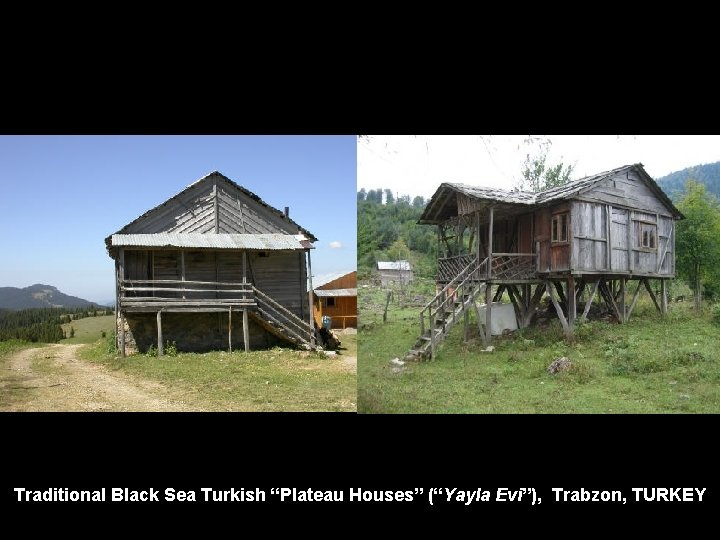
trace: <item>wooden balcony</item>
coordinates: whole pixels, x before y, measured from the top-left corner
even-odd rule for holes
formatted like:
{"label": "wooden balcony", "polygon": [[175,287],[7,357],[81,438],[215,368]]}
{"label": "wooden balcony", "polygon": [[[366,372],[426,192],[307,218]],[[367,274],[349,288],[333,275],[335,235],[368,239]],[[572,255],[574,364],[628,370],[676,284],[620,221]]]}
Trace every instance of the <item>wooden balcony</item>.
{"label": "wooden balcony", "polygon": [[[491,270],[489,276],[487,269],[487,259],[482,260],[470,278],[479,281],[495,280],[504,281],[524,281],[537,279],[536,254],[514,253],[492,253],[490,266]],[[438,272],[436,282],[441,283],[451,283],[475,258],[470,255],[461,255],[453,257],[438,259]]]}
{"label": "wooden balcony", "polygon": [[255,294],[252,283],[161,280],[124,280],[120,283],[119,302],[122,310],[128,312],[155,312],[161,310],[165,312],[226,312],[231,308],[243,309],[257,306]]}

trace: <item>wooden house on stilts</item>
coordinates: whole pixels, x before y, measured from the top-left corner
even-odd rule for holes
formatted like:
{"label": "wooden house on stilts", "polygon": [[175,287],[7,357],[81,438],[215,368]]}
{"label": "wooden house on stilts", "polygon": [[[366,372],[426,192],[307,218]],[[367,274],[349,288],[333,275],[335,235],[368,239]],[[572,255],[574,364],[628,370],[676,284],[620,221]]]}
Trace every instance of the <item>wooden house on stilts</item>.
{"label": "wooden house on stilts", "polygon": [[[490,341],[493,305],[507,291],[520,328],[530,325],[541,298],[547,293],[567,336],[572,334],[576,320],[586,318],[594,298],[598,295],[621,324],[628,320],[644,288],[661,314],[667,311],[666,280],[675,277],[675,221],[684,217],[639,163],[590,176],[540,193],[515,192],[451,183],[442,183],[428,204],[418,223],[436,225],[438,234],[438,293],[420,313],[420,336],[411,353],[423,357],[432,357],[438,345],[458,322],[463,321],[466,337],[470,310],[477,311],[480,332],[487,346]],[[589,298],[583,307],[577,305],[583,290],[589,290]],[[659,299],[650,285],[650,279],[659,281]]]}
{"label": "wooden house on stilts", "polygon": [[108,253],[115,261],[118,347],[122,355],[156,346],[162,355],[163,343],[174,342],[179,350],[201,351],[214,349],[265,348],[284,343],[313,348],[316,343],[311,303],[308,292],[312,291],[310,250],[317,237],[290,219],[287,206],[284,212],[271,207],[256,195],[215,171],[195,182],[179,193],[136,219],[105,239]]}

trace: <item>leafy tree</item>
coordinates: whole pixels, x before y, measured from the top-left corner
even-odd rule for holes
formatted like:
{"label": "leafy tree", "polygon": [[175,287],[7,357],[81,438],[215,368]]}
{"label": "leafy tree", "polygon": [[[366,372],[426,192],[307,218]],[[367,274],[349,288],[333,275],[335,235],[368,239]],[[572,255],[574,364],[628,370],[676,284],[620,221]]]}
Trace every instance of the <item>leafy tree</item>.
{"label": "leafy tree", "polygon": [[679,274],[687,279],[694,293],[696,310],[700,308],[703,286],[711,288],[720,282],[720,244],[717,240],[720,236],[720,202],[713,196],[707,193],[704,185],[692,180],[687,180],[683,196],[677,205],[679,210],[685,215],[685,219],[677,222],[676,254],[676,263]]}
{"label": "leafy tree", "polygon": [[574,169],[574,165],[565,165],[561,162],[555,165],[548,164],[548,155],[552,142],[548,139],[544,139],[532,137],[528,137],[525,141],[527,145],[538,144],[539,148],[536,155],[532,155],[529,151],[526,155],[522,170],[522,178],[515,187],[522,191],[540,192],[554,187],[566,184],[572,179],[570,177]]}
{"label": "leafy tree", "polygon": [[70,328],[70,333],[69,337],[72,338],[74,337],[75,333],[74,327],[72,325]]}
{"label": "leafy tree", "polygon": [[393,194],[391,189],[385,189],[386,200],[386,204],[392,204],[394,203],[394,199]]}
{"label": "leafy tree", "polygon": [[357,196],[357,200],[360,201],[365,201],[366,199],[366,190],[363,188],[361,188],[359,192],[358,190]]}
{"label": "leafy tree", "polygon": [[392,260],[396,261],[403,260],[407,260],[409,256],[410,251],[402,237],[398,237],[392,244],[388,249],[388,255]]}
{"label": "leafy tree", "polygon": [[413,200],[411,205],[415,208],[424,208],[425,204],[424,198],[421,196],[416,196]]}

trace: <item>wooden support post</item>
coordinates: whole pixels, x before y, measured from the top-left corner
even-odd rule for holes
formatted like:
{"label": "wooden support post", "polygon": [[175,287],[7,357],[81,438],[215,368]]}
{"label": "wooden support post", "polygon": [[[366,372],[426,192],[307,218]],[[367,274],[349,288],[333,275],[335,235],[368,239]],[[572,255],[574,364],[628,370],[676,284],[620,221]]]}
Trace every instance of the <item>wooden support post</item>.
{"label": "wooden support post", "polygon": [[568,322],[569,332],[571,335],[574,331],[576,315],[576,298],[575,283],[575,279],[572,275],[568,277],[567,284],[567,294]]}
{"label": "wooden support post", "polygon": [[249,333],[249,325],[247,309],[243,309],[243,333],[244,349],[246,353],[250,352]]}
{"label": "wooden support post", "polygon": [[126,356],[125,347],[125,320],[124,315],[121,310],[119,313],[120,324],[119,333],[119,344],[121,358]]}
{"label": "wooden support post", "polygon": [[608,308],[612,310],[619,322],[622,322],[620,312],[609,288],[605,281],[601,279],[599,289],[604,300]]}
{"label": "wooden support post", "polygon": [[627,316],[628,318],[626,307],[626,278],[620,278],[619,297],[619,309],[622,316],[622,321],[623,323],[627,322]]}
{"label": "wooden support post", "polygon": [[311,265],[311,261],[310,248],[307,251],[307,263],[308,285],[309,312],[308,317],[309,317],[310,339],[310,343],[311,347],[315,347],[315,336],[313,314],[312,306],[313,302],[312,270]]}
{"label": "wooden support post", "polygon": [[642,278],[642,281],[650,296],[657,310],[662,314],[662,310],[656,299],[655,295],[652,290],[650,286],[647,278]]}
{"label": "wooden support post", "polygon": [[502,296],[504,291],[507,287],[504,285],[500,285],[497,290],[493,298],[493,302],[498,302],[502,300]]}
{"label": "wooden support post", "polygon": [[228,331],[228,335],[229,353],[232,353],[232,306],[229,307]]}
{"label": "wooden support post", "polygon": [[587,301],[581,318],[583,321],[586,320],[594,298],[598,290],[599,285],[601,280],[597,280],[594,285],[588,300]]}
{"label": "wooden support post", "polygon": [[536,289],[530,301],[529,306],[526,312],[524,325],[525,327],[529,326],[536,311],[536,308],[540,301],[546,289],[546,283],[542,283],[537,285]]}
{"label": "wooden support post", "polygon": [[486,285],[485,296],[486,309],[485,318],[485,328],[486,338],[485,342],[487,347],[491,342],[491,316],[492,294],[492,287],[489,281]]}
{"label": "wooden support post", "polygon": [[[185,250],[181,250],[181,281],[186,281],[186,277],[185,256]],[[182,298],[185,299],[186,297],[185,295],[183,291]],[[183,283],[182,288],[184,291],[185,286]]]}
{"label": "wooden support post", "polygon": [[157,316],[157,328],[158,352],[158,356],[163,356],[164,352],[163,342],[162,325],[161,317],[162,311],[158,309]]}
{"label": "wooden support post", "polygon": [[463,322],[464,336],[464,341],[467,342],[469,337],[468,335],[469,321],[469,310],[464,308],[464,318]]}
{"label": "wooden support post", "polygon": [[612,208],[611,204],[606,206],[607,214],[607,240],[606,247],[607,251],[606,256],[607,257],[606,266],[608,270],[612,270]]}
{"label": "wooden support post", "polygon": [[660,290],[661,298],[661,312],[663,315],[667,314],[667,291],[666,282],[665,278],[660,280],[661,286],[661,292]]}
{"label": "wooden support post", "polygon": [[520,328],[524,328],[523,324],[525,317],[525,310],[523,300],[520,295],[519,291],[515,285],[508,285],[507,288],[510,299],[515,311],[516,319]]}
{"label": "wooden support post", "polygon": [[629,307],[627,310],[626,320],[630,320],[629,319],[639,297],[639,292],[642,287],[642,284],[640,280],[638,280],[637,287],[632,299]]}
{"label": "wooden support post", "polygon": [[555,308],[557,314],[562,326],[566,336],[570,336],[570,330],[562,309],[555,295],[554,287],[550,283],[546,282],[546,289]]}
{"label": "wooden support post", "polygon": [[488,241],[487,247],[488,254],[487,279],[491,279],[492,265],[493,238],[494,216],[494,210],[493,206],[490,206],[489,213]]}

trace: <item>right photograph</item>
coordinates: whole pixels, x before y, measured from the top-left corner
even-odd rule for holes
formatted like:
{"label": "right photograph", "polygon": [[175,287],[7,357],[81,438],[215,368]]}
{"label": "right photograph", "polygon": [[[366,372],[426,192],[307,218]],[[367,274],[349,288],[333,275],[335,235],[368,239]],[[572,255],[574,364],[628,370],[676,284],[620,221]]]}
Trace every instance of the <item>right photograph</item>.
{"label": "right photograph", "polygon": [[715,136],[584,135],[360,136],[357,141],[358,311],[358,413],[716,413],[720,411],[720,363],[716,345],[720,329],[720,138]]}

